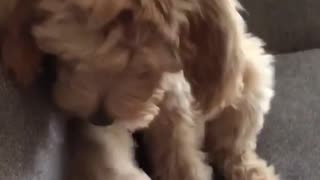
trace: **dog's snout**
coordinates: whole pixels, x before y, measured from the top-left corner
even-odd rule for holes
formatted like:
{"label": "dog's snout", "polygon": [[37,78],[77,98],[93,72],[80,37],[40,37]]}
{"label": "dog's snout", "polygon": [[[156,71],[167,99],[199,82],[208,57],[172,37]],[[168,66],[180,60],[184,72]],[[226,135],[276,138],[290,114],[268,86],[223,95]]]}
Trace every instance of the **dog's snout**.
{"label": "dog's snout", "polygon": [[90,116],[90,119],[89,119],[92,124],[99,126],[107,126],[112,124],[113,123],[113,119],[109,114],[109,113],[103,110],[102,106],[100,106],[98,110]]}

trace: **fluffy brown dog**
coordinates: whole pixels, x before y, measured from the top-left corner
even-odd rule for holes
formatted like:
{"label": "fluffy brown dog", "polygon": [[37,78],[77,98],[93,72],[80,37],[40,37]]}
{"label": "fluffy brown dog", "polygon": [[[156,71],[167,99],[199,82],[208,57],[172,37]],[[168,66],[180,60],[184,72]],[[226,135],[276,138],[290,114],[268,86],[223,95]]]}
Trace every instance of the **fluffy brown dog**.
{"label": "fluffy brown dog", "polygon": [[[154,119],[146,130],[145,139],[153,171],[151,178],[161,180],[208,180],[212,178],[211,169],[206,163],[210,163],[219,170],[230,180],[274,180],[278,179],[273,170],[255,152],[257,136],[263,125],[264,114],[269,110],[270,99],[273,95],[273,78],[272,57],[264,52],[260,40],[246,33],[245,25],[238,11],[239,4],[234,0],[66,0],[40,0],[36,3],[36,9],[41,12],[41,20],[32,26],[33,34],[39,48],[44,52],[58,55],[58,80],[55,86],[54,96],[57,103],[61,108],[83,119],[89,119],[100,108],[114,119],[115,124],[104,128],[89,126],[85,128],[90,140],[96,144],[99,153],[95,154],[95,158],[88,160],[90,172],[80,177],[90,179],[148,179],[135,164],[132,151],[133,141],[127,129],[133,130],[147,126]],[[38,65],[33,58],[18,61],[26,68],[17,69],[16,61],[10,61],[11,47],[3,53],[6,64],[16,74],[25,72],[27,67],[33,73]],[[208,155],[207,159],[201,150],[203,146]],[[42,54],[33,52],[36,56]]]}

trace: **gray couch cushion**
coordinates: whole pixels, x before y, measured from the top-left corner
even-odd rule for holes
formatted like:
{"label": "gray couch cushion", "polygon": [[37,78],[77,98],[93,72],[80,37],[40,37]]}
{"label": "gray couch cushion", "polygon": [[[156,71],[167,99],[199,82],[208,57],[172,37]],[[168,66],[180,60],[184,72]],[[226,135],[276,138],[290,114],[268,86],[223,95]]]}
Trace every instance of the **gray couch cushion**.
{"label": "gray couch cushion", "polygon": [[240,0],[247,11],[244,15],[248,21],[250,29],[266,41],[269,49],[275,52],[288,52],[306,49],[316,48],[320,48],[320,1],[318,0]]}
{"label": "gray couch cushion", "polygon": [[[247,11],[244,15],[248,22],[251,31],[263,38],[268,43],[268,48],[274,52],[289,52],[306,49],[315,48],[320,48],[320,19],[319,21],[320,13],[320,0],[238,0],[243,4]],[[11,10],[16,0],[0,0],[0,31],[1,29],[1,25],[5,20],[8,15],[9,10]]]}
{"label": "gray couch cushion", "polygon": [[[319,180],[320,174],[320,137],[319,133],[320,121],[320,70],[320,50],[314,50],[294,54],[280,55],[276,64],[277,74],[277,84],[276,86],[277,94],[273,103],[273,107],[259,141],[258,149],[261,155],[267,159],[271,163],[275,164],[277,170],[282,176],[284,180]],[[58,180],[61,168],[61,157],[63,157],[64,135],[64,127],[58,115],[46,102],[41,95],[37,94],[26,97],[19,94],[0,75],[0,179],[7,180]]]}
{"label": "gray couch cushion", "polygon": [[320,98],[320,49],[291,54],[277,56],[276,69],[276,93],[271,112],[267,119],[258,147],[263,157],[275,164],[276,168],[282,176],[284,180],[319,180],[320,178]]}
{"label": "gray couch cushion", "polygon": [[58,180],[61,164],[61,158],[63,154],[64,132],[64,126],[58,115],[47,102],[43,96],[37,93],[24,96],[20,94],[0,75],[0,159],[0,180]]}

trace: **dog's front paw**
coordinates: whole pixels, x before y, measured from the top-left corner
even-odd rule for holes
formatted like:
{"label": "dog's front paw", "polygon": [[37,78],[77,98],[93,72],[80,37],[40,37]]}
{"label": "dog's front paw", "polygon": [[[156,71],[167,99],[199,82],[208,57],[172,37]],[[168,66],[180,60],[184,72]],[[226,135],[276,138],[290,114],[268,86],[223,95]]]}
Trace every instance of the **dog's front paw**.
{"label": "dog's front paw", "polygon": [[248,165],[241,165],[243,166],[236,167],[233,169],[230,175],[232,176],[226,179],[232,180],[279,180],[279,177],[275,174],[274,169],[273,167],[262,166]]}

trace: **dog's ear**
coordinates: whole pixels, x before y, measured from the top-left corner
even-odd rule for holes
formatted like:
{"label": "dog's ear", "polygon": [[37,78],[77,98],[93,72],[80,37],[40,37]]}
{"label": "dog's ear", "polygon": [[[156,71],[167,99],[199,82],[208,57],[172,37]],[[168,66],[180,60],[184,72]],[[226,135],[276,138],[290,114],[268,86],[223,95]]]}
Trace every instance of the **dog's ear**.
{"label": "dog's ear", "polygon": [[240,54],[239,47],[239,37],[237,33],[239,33],[238,19],[238,15],[235,5],[232,5],[231,1],[209,0],[211,1],[202,1],[200,5],[201,9],[201,13],[193,12],[188,15],[189,26],[182,30],[181,41],[181,55],[186,77],[191,84],[194,95],[201,104],[204,110],[209,110],[213,105],[217,106],[222,105],[236,96],[234,93],[238,87],[238,79],[241,75],[241,63],[239,59]]}
{"label": "dog's ear", "polygon": [[4,34],[2,40],[1,53],[2,57],[1,58],[3,66],[5,70],[16,82],[19,86],[24,87],[30,86],[34,81],[39,73],[41,69],[41,61],[43,54],[37,47],[31,34],[31,23],[33,20],[33,16],[32,3],[27,0],[18,1],[12,13],[9,17]]}

